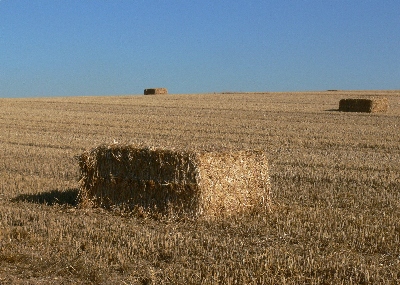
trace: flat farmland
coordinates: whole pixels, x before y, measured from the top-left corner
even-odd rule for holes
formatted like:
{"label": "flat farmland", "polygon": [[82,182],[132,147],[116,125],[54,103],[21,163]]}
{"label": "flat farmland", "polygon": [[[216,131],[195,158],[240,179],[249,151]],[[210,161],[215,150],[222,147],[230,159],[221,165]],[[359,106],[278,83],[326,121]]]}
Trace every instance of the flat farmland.
{"label": "flat farmland", "polygon": [[[176,94],[152,96],[130,96],[0,99],[0,284],[399,284],[400,277],[400,91],[328,91],[322,92],[194,94]],[[268,155],[272,188],[272,208],[270,213],[255,213],[220,219],[171,219],[167,217],[154,218],[135,212],[129,213],[112,210],[80,208],[77,204],[79,170],[76,156],[101,144],[114,142],[147,144],[153,146],[207,148],[226,147],[233,149],[263,149]],[[339,99],[365,96],[388,97],[389,109],[386,113],[347,113],[338,111]]]}

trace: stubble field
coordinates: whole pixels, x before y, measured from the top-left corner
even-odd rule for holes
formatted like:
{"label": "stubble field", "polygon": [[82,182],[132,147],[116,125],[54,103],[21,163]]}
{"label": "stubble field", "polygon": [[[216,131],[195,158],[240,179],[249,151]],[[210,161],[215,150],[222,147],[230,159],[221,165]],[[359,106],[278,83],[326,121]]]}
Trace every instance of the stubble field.
{"label": "stubble field", "polygon": [[[0,284],[399,284],[400,277],[400,91],[334,91],[326,92],[169,95],[165,96],[127,96],[18,99],[0,99]],[[272,210],[270,214],[256,213],[221,219],[176,219],[150,217],[140,213],[122,213],[117,210],[83,209],[76,204],[79,171],[76,156],[88,149],[115,141],[122,143],[139,143],[154,146],[216,147],[222,146],[234,149],[264,149],[268,155],[272,188]],[[359,97],[367,94],[388,97],[390,109],[387,113],[374,114],[338,112],[338,101],[343,98]]]}

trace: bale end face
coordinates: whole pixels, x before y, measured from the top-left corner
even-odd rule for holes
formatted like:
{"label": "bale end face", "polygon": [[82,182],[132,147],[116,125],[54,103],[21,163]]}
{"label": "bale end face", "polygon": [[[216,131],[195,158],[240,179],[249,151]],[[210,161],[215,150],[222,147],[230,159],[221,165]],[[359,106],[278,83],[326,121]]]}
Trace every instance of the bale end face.
{"label": "bale end face", "polygon": [[149,88],[144,90],[144,95],[155,95],[164,94],[168,94],[168,90],[165,88]]}
{"label": "bale end face", "polygon": [[221,153],[217,152],[203,152],[142,148],[131,146],[112,145],[99,147],[84,153],[79,157],[80,171],[80,204],[107,208],[117,206],[124,208],[133,209],[138,206],[164,214],[199,216],[218,216],[222,214],[232,214],[257,209],[270,209],[270,188],[267,159],[264,153],[255,151],[242,151]]}
{"label": "bale end face", "polygon": [[388,109],[388,102],[387,98],[372,98],[368,99],[341,99],[339,103],[339,111],[348,112],[364,112],[371,113],[382,112],[386,112]]}

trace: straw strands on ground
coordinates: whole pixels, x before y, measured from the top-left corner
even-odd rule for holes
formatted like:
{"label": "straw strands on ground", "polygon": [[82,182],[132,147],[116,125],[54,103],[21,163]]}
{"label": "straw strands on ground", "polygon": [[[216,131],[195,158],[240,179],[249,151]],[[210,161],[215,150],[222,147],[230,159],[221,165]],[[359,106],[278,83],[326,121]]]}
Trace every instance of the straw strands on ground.
{"label": "straw strands on ground", "polygon": [[361,98],[357,99],[341,99],[339,103],[339,111],[350,112],[366,112],[370,113],[381,112],[386,112],[388,108],[388,102],[387,98]]}
{"label": "straw strands on ground", "polygon": [[131,209],[139,206],[149,210],[164,213],[182,214],[210,216],[228,215],[261,208],[268,210],[270,203],[270,186],[268,172],[268,164],[264,151],[198,151],[176,150],[113,144],[114,145],[103,145],[83,153],[79,158],[81,176],[80,183],[80,197],[82,205],[109,207],[120,206]]}

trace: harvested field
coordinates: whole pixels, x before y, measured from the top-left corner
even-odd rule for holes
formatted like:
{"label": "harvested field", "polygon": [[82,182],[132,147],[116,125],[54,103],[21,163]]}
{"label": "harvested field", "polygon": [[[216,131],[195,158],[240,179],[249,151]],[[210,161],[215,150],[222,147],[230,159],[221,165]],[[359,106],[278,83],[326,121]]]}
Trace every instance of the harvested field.
{"label": "harvested field", "polygon": [[[341,91],[332,92],[199,94],[156,96],[136,96],[0,99],[0,284],[295,284],[396,284],[400,282],[400,112],[400,91]],[[153,217],[137,209],[131,212],[123,212],[118,209],[82,208],[77,206],[79,167],[76,157],[88,150],[115,141],[119,143],[181,149],[226,148],[233,150],[264,150],[268,159],[272,201],[271,212],[255,211],[230,216],[223,219],[201,219]],[[388,99],[391,107],[384,113],[362,113],[338,112],[338,101],[343,98],[360,98],[367,94]]]}

